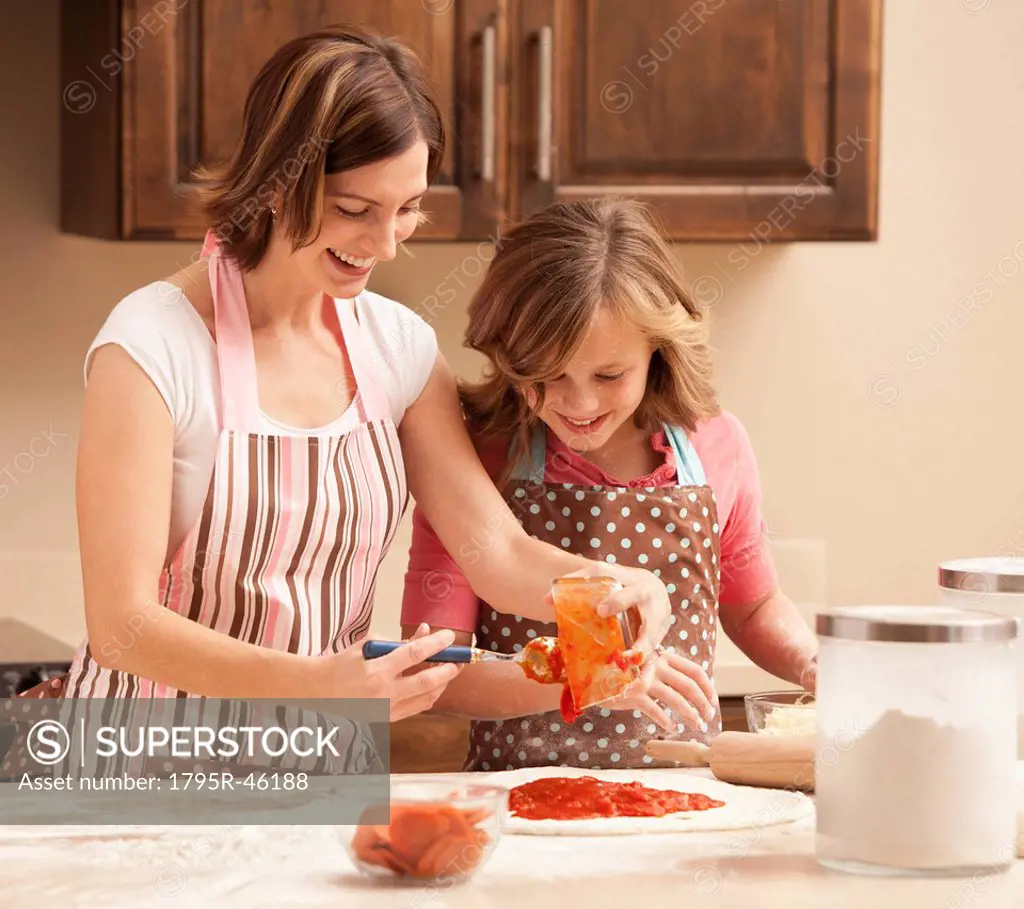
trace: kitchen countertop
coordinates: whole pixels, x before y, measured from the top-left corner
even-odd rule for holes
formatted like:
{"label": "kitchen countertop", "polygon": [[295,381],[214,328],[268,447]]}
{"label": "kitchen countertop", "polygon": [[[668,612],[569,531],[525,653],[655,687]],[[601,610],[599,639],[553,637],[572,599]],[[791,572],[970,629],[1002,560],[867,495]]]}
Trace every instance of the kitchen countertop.
{"label": "kitchen countertop", "polygon": [[[49,901],[66,909],[79,906],[93,909],[211,907],[324,907],[354,909],[537,909],[574,905],[590,909],[691,906],[712,909],[840,909],[870,906],[874,909],[1020,909],[1024,892],[1024,861],[1018,860],[1007,873],[979,872],[968,878],[908,878],[855,876],[819,867],[814,856],[814,818],[787,825],[747,828],[731,832],[571,838],[504,835],[487,865],[472,879],[452,889],[381,885],[357,873],[331,827],[168,828],[163,842],[142,841],[130,846],[52,839],[31,843],[15,841],[32,828],[0,828],[0,878],[7,903]],[[678,770],[679,775],[707,775],[707,770]],[[1024,789],[1018,786],[1018,806],[1024,808]],[[108,833],[117,828],[93,828]]]}
{"label": "kitchen countertop", "polygon": [[800,690],[800,686],[790,683],[770,674],[748,660],[723,660],[716,663],[714,675],[715,688],[720,698],[735,697],[771,691]]}
{"label": "kitchen countertop", "polygon": [[46,633],[17,619],[0,618],[0,663],[52,663],[71,662],[74,655],[74,648]]}

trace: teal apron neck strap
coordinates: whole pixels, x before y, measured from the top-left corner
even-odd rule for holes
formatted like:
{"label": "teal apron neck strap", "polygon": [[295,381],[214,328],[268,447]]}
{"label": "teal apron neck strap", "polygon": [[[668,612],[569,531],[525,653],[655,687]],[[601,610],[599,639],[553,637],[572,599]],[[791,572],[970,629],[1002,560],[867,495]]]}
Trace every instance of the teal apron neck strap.
{"label": "teal apron neck strap", "polygon": [[513,479],[524,481],[539,485],[544,483],[546,459],[546,428],[543,422],[538,422],[534,427],[531,434],[529,450],[518,462],[512,474]]}
{"label": "teal apron neck strap", "polygon": [[[681,486],[706,486],[706,475],[698,455],[687,435],[681,428],[664,424],[663,428],[675,458],[677,478],[677,484]],[[512,474],[513,479],[539,485],[544,483],[546,459],[546,426],[539,421],[533,428],[530,441],[530,450],[519,460]]]}
{"label": "teal apron neck strap", "polygon": [[697,453],[687,435],[681,428],[664,424],[663,428],[674,455],[676,464],[677,484],[681,486],[702,486],[706,484],[706,476],[701,462]]}

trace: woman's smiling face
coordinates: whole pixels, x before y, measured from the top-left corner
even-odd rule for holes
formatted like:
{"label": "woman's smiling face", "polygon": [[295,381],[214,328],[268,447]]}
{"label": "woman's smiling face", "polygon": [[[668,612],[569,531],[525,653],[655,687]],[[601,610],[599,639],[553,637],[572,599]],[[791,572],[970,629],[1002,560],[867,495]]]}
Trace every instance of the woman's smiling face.
{"label": "woman's smiling face", "polygon": [[427,189],[428,145],[420,141],[401,154],[362,167],[326,176],[320,233],[313,244],[295,252],[295,259],[303,276],[330,296],[345,299],[353,298],[364,289],[375,264],[395,258],[399,245],[412,235],[421,219],[420,202]]}

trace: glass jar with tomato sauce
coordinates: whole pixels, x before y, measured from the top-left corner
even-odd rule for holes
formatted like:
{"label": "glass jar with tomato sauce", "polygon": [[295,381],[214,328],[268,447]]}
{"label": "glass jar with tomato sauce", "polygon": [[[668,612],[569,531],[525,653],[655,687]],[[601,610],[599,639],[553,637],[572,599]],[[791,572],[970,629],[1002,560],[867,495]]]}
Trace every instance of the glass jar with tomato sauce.
{"label": "glass jar with tomato sauce", "polygon": [[638,618],[634,610],[602,618],[596,608],[622,585],[614,579],[606,577],[589,578],[569,577],[556,579],[553,584],[552,593],[561,655],[576,712],[597,704],[624,696],[640,677],[641,669],[639,656],[628,652],[636,639]]}

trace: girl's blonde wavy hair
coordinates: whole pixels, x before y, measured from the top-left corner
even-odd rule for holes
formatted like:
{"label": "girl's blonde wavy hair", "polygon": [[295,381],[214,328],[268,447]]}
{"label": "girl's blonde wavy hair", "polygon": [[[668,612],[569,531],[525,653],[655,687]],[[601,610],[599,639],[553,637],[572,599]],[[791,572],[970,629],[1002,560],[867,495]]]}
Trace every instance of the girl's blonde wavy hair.
{"label": "girl's blonde wavy hair", "polygon": [[[471,300],[465,346],[485,354],[489,363],[480,382],[460,382],[460,392],[468,424],[481,439],[512,438],[514,443],[504,481],[518,459],[528,451],[530,436],[544,398],[544,383],[562,373],[580,346],[599,308],[607,306],[616,317],[633,324],[650,340],[653,351],[645,395],[633,418],[639,428],[653,433],[666,423],[693,431],[698,422],[719,412],[713,385],[713,369],[706,314],[687,289],[678,264],[650,209],[638,201],[606,197],[569,203],[555,203],[523,220],[500,239],[483,282]],[[532,388],[539,398],[532,410],[523,392]]]}

